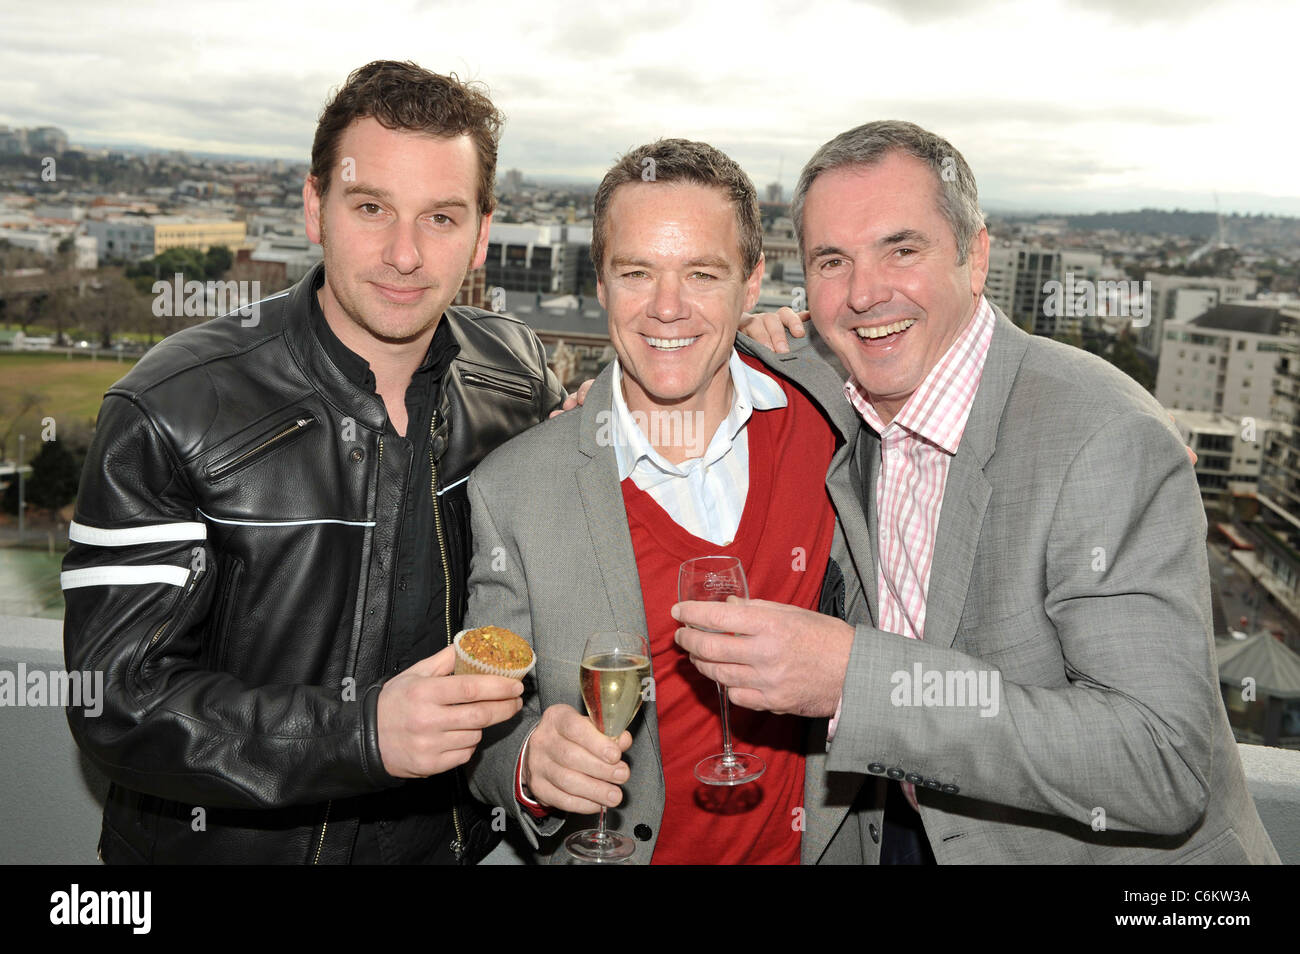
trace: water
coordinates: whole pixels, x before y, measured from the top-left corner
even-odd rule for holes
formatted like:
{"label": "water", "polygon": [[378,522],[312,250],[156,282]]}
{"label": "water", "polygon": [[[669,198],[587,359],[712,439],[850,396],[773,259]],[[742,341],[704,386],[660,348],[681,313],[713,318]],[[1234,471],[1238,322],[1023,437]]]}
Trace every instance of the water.
{"label": "water", "polygon": [[44,551],[6,547],[0,549],[0,615],[62,619],[64,615],[64,604],[59,575],[63,552],[51,554]]}

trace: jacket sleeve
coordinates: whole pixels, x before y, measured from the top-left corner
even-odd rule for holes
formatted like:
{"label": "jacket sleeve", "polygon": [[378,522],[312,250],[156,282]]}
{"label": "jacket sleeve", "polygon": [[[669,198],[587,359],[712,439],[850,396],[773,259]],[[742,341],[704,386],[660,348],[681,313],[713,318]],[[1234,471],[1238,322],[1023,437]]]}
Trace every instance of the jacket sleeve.
{"label": "jacket sleeve", "polygon": [[212,616],[217,560],[191,489],[170,448],[146,413],[130,398],[111,392],[104,402],[83,475],[61,580],[66,602],[64,641],[67,669],[103,672],[103,705],[68,707],[69,724],[77,743],[110,778],[129,789],[194,804],[218,807],[271,808],[349,796],[400,783],[385,773],[379,755],[376,725],[377,685],[346,694],[338,688],[301,685],[250,686],[212,668],[209,624]]}
{"label": "jacket sleeve", "polygon": [[[1016,658],[1063,659],[1063,671],[1057,685],[1019,685],[1004,678],[997,661],[858,625],[846,679],[841,718],[828,757],[828,769],[877,773],[896,769],[956,790],[962,796],[1090,823],[1102,809],[1106,830],[1175,835],[1191,829],[1205,812],[1209,798],[1210,760],[1216,713],[1222,704],[1214,677],[1205,540],[1206,522],[1193,472],[1178,441],[1151,413],[1120,414],[1093,431],[1065,472],[1046,544],[1046,590],[1041,611],[1003,621],[998,636]],[[991,688],[987,705],[931,705],[906,690],[919,670],[923,673],[982,675]],[[932,796],[917,786],[922,805]]]}
{"label": "jacket sleeve", "polygon": [[[474,544],[465,629],[492,624],[510,629],[532,644],[532,627],[528,590],[517,545],[498,530],[477,474],[470,479],[469,490]],[[565,817],[558,815],[535,819],[515,798],[516,771],[522,748],[541,717],[536,669],[525,678],[524,706],[514,718],[485,729],[481,743],[468,766],[470,788],[475,797],[492,806],[500,806],[516,818],[533,848],[539,847],[538,837],[553,834],[561,828]]]}
{"label": "jacket sleeve", "polygon": [[568,396],[566,390],[546,361],[545,346],[530,328],[530,332],[537,352],[537,360],[543,376],[542,385],[542,403],[540,420],[545,420],[553,411],[557,410]]}

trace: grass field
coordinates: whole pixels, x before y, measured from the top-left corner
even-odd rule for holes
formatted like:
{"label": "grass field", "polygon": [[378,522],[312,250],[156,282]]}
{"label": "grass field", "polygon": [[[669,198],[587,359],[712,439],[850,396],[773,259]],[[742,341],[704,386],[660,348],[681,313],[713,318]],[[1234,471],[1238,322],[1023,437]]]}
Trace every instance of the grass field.
{"label": "grass field", "polygon": [[[42,418],[53,417],[57,428],[92,423],[96,417],[104,391],[128,372],[135,358],[101,357],[93,362],[89,356],[19,352],[0,354],[0,436],[9,433],[6,449],[8,458],[16,458],[18,433],[26,434],[29,459],[41,437]],[[15,419],[30,393],[40,398],[33,407]]]}

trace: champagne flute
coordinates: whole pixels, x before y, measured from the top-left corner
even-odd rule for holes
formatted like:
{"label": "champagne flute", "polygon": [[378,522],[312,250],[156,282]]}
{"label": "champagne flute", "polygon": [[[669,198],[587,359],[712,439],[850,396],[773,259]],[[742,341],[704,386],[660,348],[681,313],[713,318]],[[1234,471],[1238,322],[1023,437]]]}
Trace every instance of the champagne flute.
{"label": "champagne flute", "polygon": [[[678,601],[711,601],[724,602],[730,595],[748,599],[747,583],[743,568],[738,558],[722,556],[706,556],[682,562],[679,572]],[[709,785],[732,786],[757,780],[766,770],[765,762],[757,755],[733,752],[729,721],[729,706],[726,688],[719,683],[717,687],[719,692],[723,743],[723,752],[706,758],[697,763],[694,773],[698,780]]]}
{"label": "champagne flute", "polygon": [[[625,730],[641,707],[644,688],[651,675],[650,650],[645,636],[621,632],[600,632],[592,635],[585,644],[581,669],[581,692],[590,718],[597,729],[612,740]],[[566,839],[565,846],[570,855],[589,863],[615,863],[631,857],[637,843],[622,833],[606,829],[606,808],[601,806],[598,827],[574,833]]]}

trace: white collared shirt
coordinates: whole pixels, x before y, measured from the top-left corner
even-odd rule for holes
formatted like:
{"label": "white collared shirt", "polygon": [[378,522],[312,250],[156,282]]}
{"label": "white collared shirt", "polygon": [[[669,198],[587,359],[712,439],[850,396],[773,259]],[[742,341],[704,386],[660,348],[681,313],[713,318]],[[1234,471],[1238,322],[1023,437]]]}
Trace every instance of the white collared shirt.
{"label": "white collared shirt", "polygon": [[629,411],[622,390],[623,372],[616,358],[614,372],[612,437],[620,482],[630,476],[637,487],[647,493],[687,532],[720,545],[729,544],[735,537],[746,502],[749,482],[747,423],[753,411],[786,407],[788,402],[778,382],[745,364],[733,347],[728,366],[734,391],[732,408],[716,430],[703,455],[673,465],[655,450],[647,434],[659,433],[661,444],[679,441],[695,445],[702,412],[659,411],[651,415]]}

